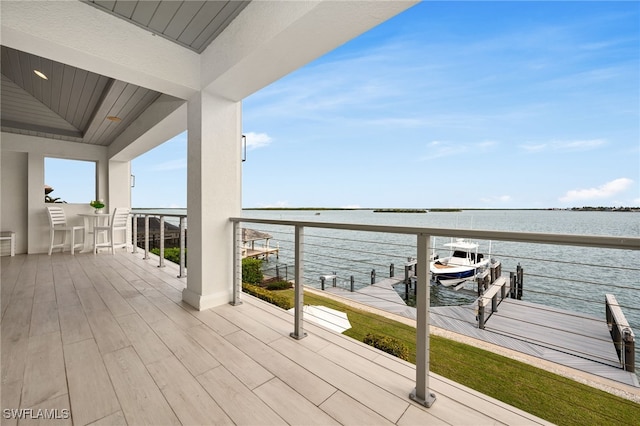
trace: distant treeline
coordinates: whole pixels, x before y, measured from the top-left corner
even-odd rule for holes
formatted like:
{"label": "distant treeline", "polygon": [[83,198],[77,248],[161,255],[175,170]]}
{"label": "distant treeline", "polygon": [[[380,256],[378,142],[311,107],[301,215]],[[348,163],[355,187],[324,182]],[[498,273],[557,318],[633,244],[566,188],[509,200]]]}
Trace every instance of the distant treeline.
{"label": "distant treeline", "polygon": [[640,207],[592,207],[586,206],[584,207],[575,207],[570,209],[573,211],[609,211],[630,212],[640,212]]}
{"label": "distant treeline", "polygon": [[390,208],[392,209],[374,209],[373,212],[392,213],[427,213],[427,209],[394,209]]}

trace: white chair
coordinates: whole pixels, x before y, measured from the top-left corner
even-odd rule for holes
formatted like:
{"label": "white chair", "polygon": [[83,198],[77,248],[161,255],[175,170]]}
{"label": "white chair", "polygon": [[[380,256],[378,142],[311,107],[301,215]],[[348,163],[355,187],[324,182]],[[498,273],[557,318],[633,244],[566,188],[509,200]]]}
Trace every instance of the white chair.
{"label": "white chair", "polygon": [[[103,247],[111,248],[111,253],[115,255],[115,248],[124,247],[128,245],[127,240],[128,220],[130,213],[130,208],[116,208],[113,213],[107,226],[94,226],[94,254],[97,254],[98,248]],[[98,243],[98,233],[103,232],[107,234],[104,242]],[[122,241],[116,242],[116,236],[119,232],[123,234]]]}
{"label": "white chair", "polygon": [[[75,248],[82,248],[84,245],[84,241],[76,243],[76,232],[79,231],[84,235],[84,226],[71,226],[67,224],[65,213],[63,207],[53,206],[48,206],[47,209],[50,226],[50,245],[48,253],[51,256],[53,248],[61,248],[64,253],[67,233],[71,233],[71,240],[70,251],[73,256],[75,253]],[[55,244],[55,232],[62,232],[61,243]]]}

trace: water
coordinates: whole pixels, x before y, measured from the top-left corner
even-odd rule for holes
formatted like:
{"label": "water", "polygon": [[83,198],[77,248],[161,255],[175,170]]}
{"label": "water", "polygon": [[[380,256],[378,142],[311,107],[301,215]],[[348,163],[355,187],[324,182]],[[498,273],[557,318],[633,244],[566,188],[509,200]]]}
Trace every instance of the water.
{"label": "water", "polygon": [[[604,295],[610,293],[615,295],[636,334],[640,328],[640,252],[628,250],[596,249],[576,247],[493,241],[479,241],[480,251],[502,261],[504,274],[515,270],[517,263],[524,268],[524,300],[586,314],[604,319]],[[527,210],[470,210],[459,212],[401,213],[375,213],[369,210],[277,211],[243,211],[245,217],[290,220],[466,229],[613,236],[640,236],[640,216],[636,213],[620,212],[555,211]],[[390,263],[395,263],[397,272],[403,272],[403,265],[407,257],[416,257],[415,236],[318,229],[307,228],[305,232],[305,253],[313,252],[305,257],[305,285],[320,287],[320,275],[337,272],[339,285],[348,288],[349,275],[355,275],[356,289],[368,285],[371,269],[375,269],[379,277],[388,277]],[[272,257],[266,268],[273,268],[277,263],[291,267],[289,274],[293,273],[293,229],[259,224],[247,224],[248,227],[272,233],[271,246],[280,245],[281,251],[279,261]],[[438,306],[470,303],[474,297],[441,288],[432,289],[432,306]],[[447,254],[441,247],[450,239],[436,238],[435,245],[440,254]]]}

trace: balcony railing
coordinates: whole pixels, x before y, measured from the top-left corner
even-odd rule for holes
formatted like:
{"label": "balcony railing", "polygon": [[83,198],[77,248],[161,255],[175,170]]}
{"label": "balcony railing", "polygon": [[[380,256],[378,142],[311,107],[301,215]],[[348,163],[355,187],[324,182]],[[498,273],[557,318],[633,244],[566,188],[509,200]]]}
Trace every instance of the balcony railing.
{"label": "balcony railing", "polygon": [[[640,237],[595,236],[476,230],[334,223],[250,218],[231,218],[234,235],[234,283],[232,304],[241,304],[243,243],[242,228],[249,227],[273,234],[273,238],[279,245],[279,258],[272,270],[285,271],[295,284],[295,304],[292,337],[300,340],[305,336],[303,316],[303,287],[308,286],[319,288],[323,283],[328,286],[358,292],[389,274],[398,276],[405,272],[406,298],[414,298],[416,327],[416,382],[411,398],[427,406],[431,405],[435,398],[429,390],[429,320],[431,300],[429,261],[441,243],[451,238],[464,238],[484,242],[491,255],[500,260],[507,276],[518,268],[521,262],[527,265],[525,292],[526,299],[564,309],[582,304],[584,314],[604,316],[604,294],[618,293],[619,306],[628,316],[629,330],[640,326],[640,289],[634,279],[640,269],[634,261],[640,248]],[[180,277],[186,276],[184,257],[186,242],[186,215],[135,210],[134,223],[141,217],[145,219],[143,237],[136,235],[138,226],[133,226],[134,241],[140,241],[145,253],[145,258],[149,258],[151,234],[148,221],[154,217],[161,223],[157,240],[159,251],[158,266],[164,266],[164,223],[166,219],[177,224],[180,234]],[[484,314],[468,321],[482,329],[489,315],[497,309],[497,300],[505,297],[506,285],[478,300],[478,310],[484,309]],[[634,335],[626,331],[625,338],[616,340],[616,350],[624,355],[620,367],[631,366],[628,349],[634,345]],[[478,296],[449,291],[453,299],[437,302],[444,305],[470,303]],[[569,255],[571,261],[561,260],[551,248]],[[598,289],[591,296],[583,295],[583,289]],[[399,309],[407,309],[403,302]],[[589,270],[600,271],[596,275]],[[512,332],[517,339],[517,331]]]}
{"label": "balcony railing", "polygon": [[[150,259],[150,250],[153,248],[159,248],[158,267],[165,267],[165,248],[167,239],[166,232],[166,218],[169,218],[174,227],[177,226],[179,255],[179,278],[186,278],[186,264],[185,260],[187,236],[186,238],[187,214],[159,213],[156,211],[132,210],[133,224],[132,228],[133,240],[133,252],[136,254],[141,247],[144,251],[144,259]],[[150,219],[157,219],[159,223],[158,230],[150,230]],[[144,222],[144,230],[141,236],[138,230],[138,218],[143,218]],[[175,240],[174,235],[170,240]],[[154,247],[150,247],[152,242]]]}
{"label": "balcony railing", "polygon": [[[429,260],[434,252],[435,241],[461,238],[498,243],[508,248],[515,243],[528,246],[553,247],[566,251],[576,247],[578,251],[573,262],[532,257],[536,250],[521,250],[516,254],[507,252],[491,254],[512,265],[514,272],[519,261],[550,262],[560,267],[568,263],[575,268],[610,268],[611,282],[606,283],[590,281],[587,277],[545,275],[534,266],[524,280],[551,281],[557,280],[567,283],[567,294],[557,289],[555,293],[526,286],[524,291],[534,299],[541,296],[561,299],[566,298],[572,303],[583,298],[572,289],[582,286],[604,286],[603,294],[618,289],[631,297],[620,301],[620,305],[633,319],[640,318],[637,300],[640,296],[640,289],[632,282],[620,282],[616,277],[618,272],[637,275],[638,266],[630,263],[616,270],[615,253],[623,257],[635,258],[640,246],[640,238],[471,230],[335,223],[231,217],[235,237],[234,254],[234,290],[233,303],[240,303],[242,285],[241,281],[242,227],[250,227],[273,234],[280,247],[279,270],[293,266],[293,278],[295,295],[293,337],[300,340],[305,336],[303,316],[303,286],[337,286],[351,292],[370,285],[368,278],[377,279],[388,270],[392,275],[396,267],[400,272],[404,264],[411,265],[415,280],[416,358],[416,382],[411,398],[427,406],[431,405],[436,397],[429,391],[429,320],[431,299]],[[509,279],[503,278],[491,293],[478,300],[477,304],[487,310],[487,316],[496,309],[496,300],[504,298]],[[598,302],[598,307],[589,307],[604,313],[604,296]],[[596,252],[609,259],[609,265],[598,261]],[[587,298],[583,300],[596,304],[594,300]],[[481,329],[485,324],[475,323]]]}

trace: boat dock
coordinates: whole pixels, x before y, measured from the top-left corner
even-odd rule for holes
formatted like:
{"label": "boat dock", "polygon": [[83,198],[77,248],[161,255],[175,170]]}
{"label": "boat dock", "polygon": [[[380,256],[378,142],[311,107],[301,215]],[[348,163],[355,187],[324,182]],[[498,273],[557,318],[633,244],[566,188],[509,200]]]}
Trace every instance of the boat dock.
{"label": "boat dock", "polygon": [[270,255],[275,254],[277,259],[279,256],[279,247],[270,247],[270,241],[273,237],[269,234],[251,229],[243,228],[242,231],[242,258],[261,258],[268,261]]}
{"label": "boat dock", "polygon": [[[477,313],[477,302],[471,305],[459,306],[430,307],[430,324],[436,327],[496,345],[538,358],[635,387],[640,387],[636,374],[622,369],[605,317],[605,308],[603,302],[603,317],[599,318],[520,300],[505,298],[494,313],[485,322],[484,329],[478,328]],[[383,280],[354,292],[338,287],[328,286],[324,291],[368,306],[415,320],[416,316],[416,309],[406,305],[393,286],[401,281],[401,276]]]}
{"label": "boat dock", "polygon": [[275,254],[277,258],[279,254],[279,248],[259,247],[255,247],[253,248],[243,248],[242,253],[243,258],[249,257],[254,258],[263,258],[268,259],[269,255]]}

